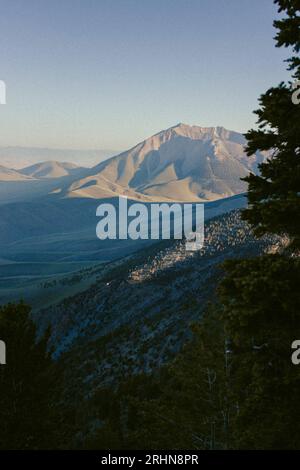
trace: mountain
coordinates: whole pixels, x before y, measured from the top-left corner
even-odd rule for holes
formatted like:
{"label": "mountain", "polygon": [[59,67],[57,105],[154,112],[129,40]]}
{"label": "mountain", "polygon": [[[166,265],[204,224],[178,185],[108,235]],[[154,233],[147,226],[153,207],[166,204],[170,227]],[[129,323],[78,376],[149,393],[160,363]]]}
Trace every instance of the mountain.
{"label": "mountain", "polygon": [[21,174],[35,178],[59,178],[65,176],[71,175],[77,173],[82,170],[82,168],[72,163],[65,162],[51,161],[45,161],[47,162],[38,163],[34,165],[18,170]]}
{"label": "mountain", "polygon": [[[90,198],[97,199],[112,198],[122,195],[134,200],[155,201],[184,201],[197,202],[221,199],[245,192],[248,186],[240,179],[250,172],[258,173],[258,164],[265,160],[268,154],[260,151],[248,158],[244,149],[246,141],[242,134],[219,127],[209,127],[191,126],[180,123],[145,140],[129,150],[101,162],[91,168],[82,168],[70,163],[67,159],[63,161],[53,159],[24,168],[15,173],[0,175],[0,181],[7,183],[0,185],[0,204],[11,202],[30,200],[47,196],[59,198]],[[0,147],[0,165],[2,155]]]}
{"label": "mountain", "polygon": [[17,171],[6,167],[1,165],[0,166],[0,182],[7,182],[18,181],[31,180],[30,176],[28,176]]}
{"label": "mountain", "polygon": [[116,154],[116,150],[106,149],[93,149],[89,150],[67,149],[58,149],[30,147],[0,147],[0,165],[15,169],[20,169],[45,161],[56,161],[74,163],[80,166],[91,167],[111,156]]}
{"label": "mountain", "polygon": [[107,160],[92,168],[88,176],[72,183],[66,192],[68,196],[90,197],[95,198],[111,197],[112,193],[123,194],[140,194],[139,198],[182,201],[202,201],[219,199],[241,193],[246,190],[246,184],[239,179],[251,172],[257,173],[259,164],[266,158],[266,154],[259,152],[248,158],[244,149],[246,138],[240,133],[228,130],[223,127],[209,127],[191,126],[180,123],[149,138],[129,150]]}

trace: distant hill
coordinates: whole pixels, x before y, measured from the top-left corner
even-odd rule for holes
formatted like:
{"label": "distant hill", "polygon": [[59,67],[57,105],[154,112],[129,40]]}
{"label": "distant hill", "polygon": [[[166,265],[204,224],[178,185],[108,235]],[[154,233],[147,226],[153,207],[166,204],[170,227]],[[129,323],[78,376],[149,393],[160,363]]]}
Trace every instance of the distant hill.
{"label": "distant hill", "polygon": [[39,163],[19,170],[21,174],[35,178],[59,178],[65,176],[71,175],[76,173],[78,174],[83,168],[72,163],[66,162],[50,161]]}
{"label": "distant hill", "polygon": [[80,166],[91,167],[117,153],[117,150],[107,149],[93,149],[89,150],[69,149],[56,149],[48,148],[26,147],[0,147],[0,165],[18,170],[32,165],[46,161],[54,161],[74,163]]}
{"label": "distant hill", "polygon": [[18,181],[31,180],[30,176],[28,176],[17,171],[6,167],[1,165],[0,166],[0,182],[7,182]]}

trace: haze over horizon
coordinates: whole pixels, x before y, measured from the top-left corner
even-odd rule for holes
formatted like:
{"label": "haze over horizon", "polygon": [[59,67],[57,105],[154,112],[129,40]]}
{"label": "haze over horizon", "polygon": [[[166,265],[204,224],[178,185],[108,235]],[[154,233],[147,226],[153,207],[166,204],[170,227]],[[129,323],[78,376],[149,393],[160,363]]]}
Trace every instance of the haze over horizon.
{"label": "haze over horizon", "polygon": [[175,0],[141,2],[136,0],[66,1],[40,2],[36,0],[10,2],[5,0],[1,4],[0,29],[1,33],[0,50],[2,60],[1,75],[7,86],[7,104],[0,107],[1,147],[10,146],[74,149],[115,149],[119,151],[129,149],[149,136],[182,122],[203,127],[222,126],[242,133],[255,124],[255,116],[252,112],[257,106],[257,97],[275,82],[286,79],[288,73],[283,71],[282,62],[289,52],[276,49],[272,37],[276,34],[272,25],[277,8],[268,0],[256,0],[249,3],[232,0]]}

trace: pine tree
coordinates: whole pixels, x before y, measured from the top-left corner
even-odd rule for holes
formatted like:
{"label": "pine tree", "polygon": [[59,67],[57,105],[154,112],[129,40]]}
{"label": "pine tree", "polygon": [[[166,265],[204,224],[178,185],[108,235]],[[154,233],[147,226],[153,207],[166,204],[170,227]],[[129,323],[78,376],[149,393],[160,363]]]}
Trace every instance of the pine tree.
{"label": "pine tree", "polygon": [[47,334],[37,343],[36,338],[36,328],[30,317],[30,307],[22,303],[17,304],[10,304],[0,307],[0,338],[6,345],[6,365],[0,365],[0,449],[34,449],[49,448],[60,444],[56,441],[58,430],[58,418],[55,407],[57,379],[54,366],[47,348]]}
{"label": "pine tree", "polygon": [[[226,339],[218,308],[211,306],[200,323],[193,325],[193,340],[187,344],[174,361],[152,377],[135,378],[126,398],[128,408],[127,415],[126,432],[123,439],[125,448],[172,449],[218,449],[230,447],[230,426],[231,416],[235,411],[232,406],[229,394],[230,370],[231,362]],[[120,392],[123,397],[126,390],[123,386]]]}
{"label": "pine tree", "polygon": [[[252,226],[257,235],[272,233],[289,236],[289,249],[281,255],[268,255],[252,259],[226,262],[225,266],[227,274],[220,287],[220,299],[223,305],[222,321],[226,332],[230,339],[232,354],[232,395],[238,411],[233,423],[234,435],[234,446],[238,448],[258,448],[263,449],[300,448],[300,408],[298,398],[300,383],[300,371],[291,363],[291,345],[294,339],[300,338],[299,288],[300,280],[300,264],[297,252],[300,247],[300,106],[292,102],[292,84],[282,83],[278,86],[270,89],[260,98],[261,107],[257,111],[259,128],[246,133],[248,141],[247,151],[249,155],[258,150],[272,152],[272,157],[260,166],[260,174],[247,176],[249,206],[242,215]],[[273,23],[278,30],[275,38],[278,47],[292,46],[295,55],[300,51],[300,0],[275,0],[280,12],[285,13],[285,17]],[[287,60],[294,79],[299,78],[300,70],[299,58],[294,56]]]}
{"label": "pine tree", "polygon": [[300,385],[300,368],[292,364],[291,358],[292,352],[291,345],[294,339],[300,338],[300,294],[299,290],[300,280],[300,259],[274,255],[268,255],[247,260],[237,261],[230,260],[225,264],[227,274],[220,287],[220,297],[223,307],[222,319],[226,333],[230,339],[230,345],[232,365],[231,371],[232,401],[236,402],[238,411],[232,423],[234,448],[278,449],[282,448],[298,449],[300,444],[300,409],[298,396]]}
{"label": "pine tree", "polygon": [[[259,166],[260,175],[251,174],[244,179],[248,184],[248,195],[249,207],[243,212],[243,216],[253,227],[257,235],[268,233],[287,234],[290,238],[292,248],[300,248],[300,105],[295,105],[292,101],[292,82],[286,84],[282,82],[279,86],[271,88],[259,98],[260,108],[254,112],[258,115],[258,130],[251,129],[246,135],[248,141],[247,152],[249,156],[257,151],[269,151],[273,154],[268,160]],[[300,79],[300,60],[299,56],[300,46],[300,0],[275,0],[281,13],[286,13],[286,17],[280,20],[275,21],[274,24],[278,31],[275,38],[277,47],[291,46],[295,55],[288,60],[289,68],[293,73],[293,79]]]}

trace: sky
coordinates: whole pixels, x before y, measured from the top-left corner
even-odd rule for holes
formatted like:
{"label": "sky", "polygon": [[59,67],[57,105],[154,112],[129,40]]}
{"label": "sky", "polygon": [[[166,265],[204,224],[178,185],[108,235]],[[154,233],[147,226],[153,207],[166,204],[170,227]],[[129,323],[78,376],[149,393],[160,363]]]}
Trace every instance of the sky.
{"label": "sky", "polygon": [[0,105],[0,146],[14,146],[124,150],[155,133],[181,122],[203,126],[223,126],[230,129],[244,132],[255,124],[255,115],[251,112],[257,108],[259,95],[272,86],[289,77],[283,60],[288,57],[289,50],[275,48],[273,21],[278,13],[271,0],[25,0],[0,0],[0,79],[5,81],[7,89],[7,105]]}

